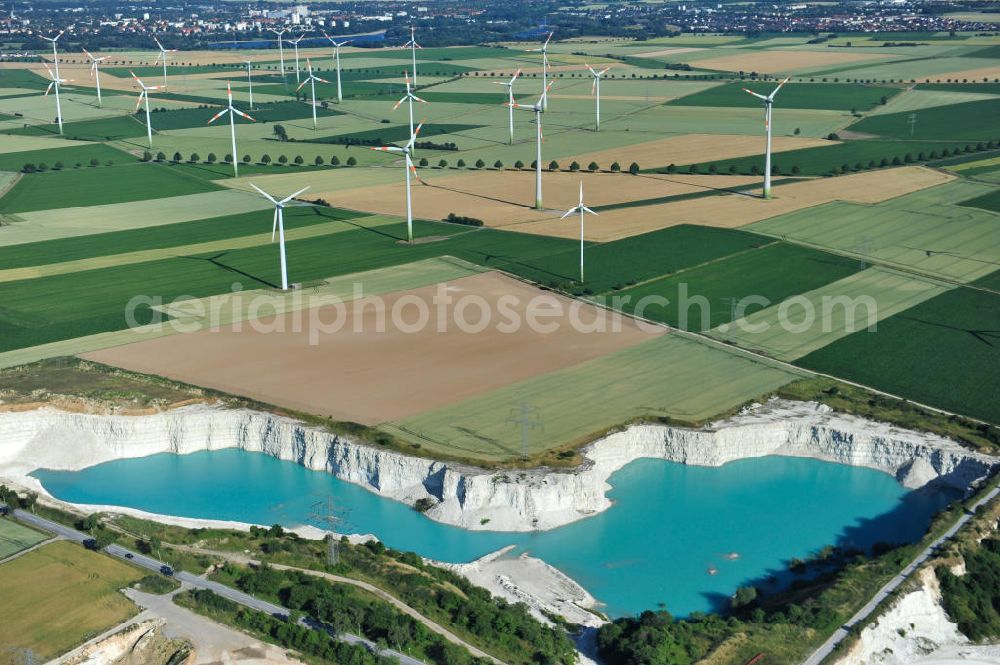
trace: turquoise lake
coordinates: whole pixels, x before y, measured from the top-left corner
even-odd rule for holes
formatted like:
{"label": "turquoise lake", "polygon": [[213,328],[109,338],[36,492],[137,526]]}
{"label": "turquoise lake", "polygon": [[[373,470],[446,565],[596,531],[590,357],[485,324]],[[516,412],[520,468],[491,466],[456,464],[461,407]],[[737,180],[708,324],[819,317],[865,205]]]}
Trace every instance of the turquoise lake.
{"label": "turquoise lake", "polygon": [[[391,547],[450,562],[466,562],[508,545],[546,560],[585,586],[613,617],[662,606],[678,616],[723,608],[736,587],[754,582],[768,590],[770,576],[788,581],[787,562],[794,557],[804,558],[829,543],[867,549],[874,543],[913,541],[923,534],[932,516],[958,494],[941,491],[906,491],[890,476],[873,470],[798,458],[770,457],[737,461],[715,469],[646,459],[633,462],[611,477],[613,506],[601,514],[552,531],[533,533],[472,532],[436,523],[406,506],[330,476],[261,454],[232,449],[183,455],[165,454],[106,463],[76,472],[40,470],[33,474],[53,496],[72,503],[116,505],[177,516],[293,526],[307,523],[314,504],[329,494],[346,513],[341,532],[373,533]],[[739,552],[738,560],[726,559],[729,552]]]}

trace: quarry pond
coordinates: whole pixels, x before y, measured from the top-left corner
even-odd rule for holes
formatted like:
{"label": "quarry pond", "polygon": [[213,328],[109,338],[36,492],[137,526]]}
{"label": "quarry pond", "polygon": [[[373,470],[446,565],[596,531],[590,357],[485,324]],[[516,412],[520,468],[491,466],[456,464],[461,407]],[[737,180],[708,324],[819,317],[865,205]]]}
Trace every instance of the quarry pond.
{"label": "quarry pond", "polygon": [[77,471],[38,470],[31,474],[56,498],[69,503],[127,507],[162,515],[290,526],[309,523],[316,504],[330,496],[342,514],[341,533],[372,533],[389,546],[448,563],[468,562],[509,545],[549,563],[576,580],[603,604],[598,607],[613,618],[660,606],[679,616],[722,609],[736,588],[752,583],[766,590],[790,582],[789,560],[806,558],[829,544],[868,550],[876,543],[897,543],[919,539],[934,513],[959,496],[958,491],[938,489],[905,490],[891,475],[870,469],[801,458],[772,456],[734,461],[719,467],[702,467],[651,459],[638,459],[610,476],[612,507],[600,514],[548,531],[519,533],[466,530],[433,521],[405,505],[329,475],[259,453],[230,449],[179,455],[168,453],[108,462]]}

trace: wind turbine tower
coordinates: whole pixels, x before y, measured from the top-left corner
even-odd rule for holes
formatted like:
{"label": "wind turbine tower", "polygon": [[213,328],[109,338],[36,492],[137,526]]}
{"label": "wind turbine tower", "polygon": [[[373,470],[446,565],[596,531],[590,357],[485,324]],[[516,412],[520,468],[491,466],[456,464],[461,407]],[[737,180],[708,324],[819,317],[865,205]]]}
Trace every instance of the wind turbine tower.
{"label": "wind turbine tower", "polygon": [[393,146],[373,147],[372,150],[387,152],[400,153],[404,155],[405,159],[405,169],[407,228],[407,241],[413,243],[413,225],[410,174],[412,173],[416,177],[416,169],[412,161],[412,149],[423,123],[420,123],[415,130],[407,144],[403,147]]}
{"label": "wind turbine tower", "polygon": [[588,63],[587,67],[593,77],[592,90],[592,94],[596,94],[596,120],[595,131],[600,131],[600,82],[602,77],[610,69],[610,65],[599,72],[594,70]]}
{"label": "wind turbine tower", "polygon": [[55,93],[56,109],[57,113],[56,117],[60,135],[63,135],[63,120],[61,112],[61,103],[59,94],[61,84],[70,80],[59,78],[58,74],[53,73],[46,63],[44,66],[48,75],[51,80],[46,90],[45,95],[54,89]]}
{"label": "wind turbine tower", "polygon": [[275,208],[272,232],[272,243],[277,232],[279,242],[281,281],[281,290],[288,290],[287,266],[285,246],[285,239],[283,223],[283,210],[284,206],[297,196],[309,189],[308,186],[280,200],[276,199],[255,185],[250,183],[253,188],[273,204]]}
{"label": "wind turbine tower", "polygon": [[155,36],[153,38],[159,48],[160,52],[155,62],[162,61],[163,73],[163,87],[166,88],[167,84],[167,64],[168,54],[171,53],[177,52],[177,49],[165,49]]}
{"label": "wind turbine tower", "polygon": [[136,111],[138,111],[141,105],[145,102],[145,106],[147,130],[148,144],[152,149],[152,140],[151,119],[149,103],[149,93],[160,89],[166,86],[146,86],[130,69],[130,73],[141,89],[137,102]]}
{"label": "wind turbine tower", "polygon": [[551,81],[543,92],[538,101],[533,105],[528,106],[515,103],[511,103],[512,108],[530,111],[535,114],[536,132],[536,158],[535,162],[536,172],[536,195],[535,208],[539,210],[543,209],[542,202],[542,181],[541,174],[542,170],[541,151],[541,146],[543,138],[541,118],[544,111],[544,103],[552,83]]}
{"label": "wind turbine tower", "polygon": [[403,45],[403,48],[409,47],[411,51],[411,63],[413,74],[413,84],[415,88],[417,84],[416,62],[415,49],[423,48],[415,41],[415,29],[412,25],[410,28],[411,36],[410,40]]}
{"label": "wind turbine tower", "polygon": [[583,185],[581,180],[580,185],[579,204],[572,208],[562,215],[561,220],[579,211],[580,219],[580,284],[584,283],[584,224],[585,214],[591,214],[596,216],[599,214],[584,205],[583,194]]}
{"label": "wind turbine tower", "polygon": [[334,48],[332,59],[336,70],[337,80],[337,98],[338,104],[342,102],[341,69],[340,60],[340,47],[347,45],[352,40],[347,40],[342,42],[338,42],[325,33],[322,34],[331,42]]}
{"label": "wind turbine tower", "polygon": [[212,117],[207,124],[211,124],[225,114],[229,114],[231,127],[232,155],[232,163],[234,171],[234,177],[238,177],[238,163],[239,159],[236,146],[235,123],[235,116],[238,115],[252,122],[256,122],[253,118],[247,114],[237,109],[233,106],[233,100],[231,86],[227,84],[227,89],[228,103],[227,107]]}
{"label": "wind turbine tower", "polygon": [[283,28],[279,30],[271,28],[270,31],[277,35],[277,40],[279,48],[279,65],[282,78],[285,74],[285,67],[283,55],[283,35],[287,30],[287,28]]}
{"label": "wind turbine tower", "polygon": [[102,103],[99,67],[99,63],[105,60],[108,56],[97,58],[90,53],[85,49],[83,51],[91,61],[90,76],[95,79],[98,106],[101,107]]}
{"label": "wind turbine tower", "polygon": [[498,84],[507,87],[508,91],[508,100],[506,104],[509,108],[509,144],[513,144],[514,136],[514,126],[513,113],[514,105],[513,84],[521,73],[521,69],[518,69],[514,74],[509,81],[497,81]]}
{"label": "wind turbine tower", "polygon": [[314,131],[317,127],[317,106],[315,84],[318,81],[322,83],[328,83],[328,81],[314,75],[311,67],[311,63],[307,57],[308,76],[296,89],[297,93],[306,83],[310,83],[311,87],[312,100],[311,104],[312,108],[312,117]]}
{"label": "wind turbine tower", "polygon": [[249,104],[250,110],[253,110],[253,100],[252,81],[251,66],[254,58],[245,58],[244,60],[247,70],[248,85],[249,99]]}
{"label": "wind turbine tower", "polygon": [[299,35],[299,37],[295,39],[290,41],[293,45],[294,49],[295,69],[296,77],[296,81],[300,82],[299,51],[299,44],[305,36],[305,33]]}
{"label": "wind turbine tower", "polygon": [[763,198],[767,199],[771,198],[771,178],[772,108],[773,100],[783,85],[788,82],[790,77],[787,77],[774,89],[770,95],[765,96],[745,88],[744,91],[763,101],[764,109],[764,118],[766,134],[766,143],[765,160],[764,179]]}

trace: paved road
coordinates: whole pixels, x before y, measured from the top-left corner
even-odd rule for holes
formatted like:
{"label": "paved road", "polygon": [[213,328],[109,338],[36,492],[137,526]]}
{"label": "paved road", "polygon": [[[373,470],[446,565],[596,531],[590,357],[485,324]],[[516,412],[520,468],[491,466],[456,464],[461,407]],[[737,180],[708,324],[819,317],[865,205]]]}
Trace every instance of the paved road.
{"label": "paved road", "polygon": [[[221,596],[245,607],[277,617],[288,618],[291,613],[288,609],[260,599],[233,588],[181,570],[172,576],[176,579],[196,588],[210,590]],[[304,617],[298,622],[304,626],[325,632],[342,641],[363,646],[386,657],[395,658],[403,665],[425,665],[422,661],[390,649],[382,649],[372,642],[362,637],[347,633],[335,634],[329,627]],[[17,519],[47,531],[54,533],[63,538],[81,543],[91,539],[90,535],[22,510],[17,509],[12,512]],[[158,574],[169,567],[166,563],[115,544],[110,544],[104,551],[108,554]]]}
{"label": "paved road", "polygon": [[981,499],[949,529],[925,548],[909,565],[882,587],[874,597],[841,627],[802,664],[805,665],[818,665],[831,654],[836,647],[849,635],[849,630],[864,621],[930,557],[938,547],[951,538],[969,521],[980,507],[1000,494],[1000,487],[992,490]]}

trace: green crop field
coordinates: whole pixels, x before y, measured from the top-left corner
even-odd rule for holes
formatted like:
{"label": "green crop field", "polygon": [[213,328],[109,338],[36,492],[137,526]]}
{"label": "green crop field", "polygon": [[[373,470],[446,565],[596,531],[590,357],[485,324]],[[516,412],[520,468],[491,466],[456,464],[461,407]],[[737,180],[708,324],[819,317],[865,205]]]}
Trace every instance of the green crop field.
{"label": "green crop field", "polygon": [[29,548],[51,537],[10,519],[0,517],[0,561],[16,553]]}
{"label": "green crop field", "polygon": [[[217,106],[206,108],[195,108],[160,111],[151,114],[152,126],[158,131],[205,127],[213,116],[221,109]],[[298,119],[311,118],[312,110],[308,104],[289,101],[257,107],[251,113],[247,105],[236,106],[250,115],[259,123],[267,123]],[[337,110],[319,107],[316,110],[318,117],[329,117],[342,114]],[[251,122],[237,115],[236,120],[237,124],[247,124]],[[136,117],[142,122],[145,123],[145,116],[143,112]],[[216,121],[228,125],[228,116]],[[216,103],[224,104],[226,99],[222,98]]]}
{"label": "green crop field", "polygon": [[1000,212],[1000,189],[996,189],[990,193],[960,202],[959,205],[987,210],[995,212]]}
{"label": "green crop field", "polygon": [[[948,141],[960,140],[967,141],[994,141],[1000,139],[1000,131],[994,119],[1000,115],[1000,98],[924,109],[914,113],[898,113],[881,115],[865,118],[850,126],[851,131],[873,134],[887,138]],[[915,120],[912,125],[911,135],[911,120]]]}
{"label": "green crop field", "polygon": [[724,323],[709,333],[712,337],[785,361],[792,361],[858,330],[865,329],[881,320],[942,293],[950,287],[935,280],[914,276],[875,266],[802,294],[793,300],[756,311],[748,310],[749,314],[734,324]]}
{"label": "green crop field", "polygon": [[[384,128],[319,137],[307,141],[313,143],[358,144],[383,145],[409,141],[409,125],[385,125]],[[436,136],[477,129],[483,125],[426,123],[422,126],[419,136],[419,141],[429,141]]]}
{"label": "green crop field", "polygon": [[[853,109],[866,112],[879,104],[883,98],[888,99],[901,91],[897,88],[842,83],[803,83],[789,82],[778,92],[777,103],[781,108],[826,109],[849,111]],[[747,82],[725,84],[667,102],[668,105],[742,107],[761,107],[761,101],[742,91],[744,87],[760,94],[770,94],[778,84],[774,82]]]}
{"label": "green crop field", "polygon": [[78,164],[89,166],[92,159],[97,159],[102,166],[109,161],[118,163],[134,161],[134,157],[114,148],[101,143],[81,144],[70,147],[57,147],[35,150],[30,150],[7,153],[0,153],[0,171],[20,171],[25,164],[45,164],[50,168],[61,162],[65,168],[71,168]]}
{"label": "green crop field", "polygon": [[963,282],[969,282],[993,272],[1000,263],[1000,241],[995,214],[954,204],[991,191],[992,186],[959,180],[894,199],[873,206],[836,202],[750,224],[746,230],[846,253],[891,266]]}
{"label": "green crop field", "polygon": [[669,334],[615,353],[524,381],[438,409],[380,427],[409,442],[419,445],[424,453],[482,461],[508,460],[522,454],[520,429],[509,422],[510,411],[525,402],[532,406],[545,435],[531,438],[529,455],[554,447],[583,442],[623,422],[634,419],[667,417],[688,422],[698,422],[728,410],[798,378],[796,374],[748,358],[740,353]]}
{"label": "green crop field", "polygon": [[220,190],[209,181],[172,171],[169,166],[154,163],[138,164],[132,156],[133,163],[101,168],[82,168],[25,175],[0,201],[0,212],[9,214],[62,207],[87,206],[152,199]]}
{"label": "green crop field", "polygon": [[1000,295],[959,287],[880,322],[877,333],[859,331],[802,358],[797,362],[804,367],[834,374],[958,413],[1000,423],[1000,402],[995,398],[1000,391],[1000,378],[996,370],[1000,363]]}
{"label": "green crop field", "polygon": [[[147,132],[145,125],[145,114],[140,118],[126,115],[70,122],[64,122],[63,129],[63,136],[75,140],[98,141],[112,140],[145,136]],[[3,132],[15,135],[38,136],[59,136],[59,127],[54,123],[3,130]],[[157,127],[154,119],[153,128]]]}
{"label": "green crop field", "polygon": [[50,544],[0,566],[0,604],[9,614],[0,624],[0,644],[9,649],[32,649],[35,657],[47,661],[137,614],[137,607],[118,591],[142,577],[143,573],[108,556],[89,551],[77,544],[62,541]]}
{"label": "green crop field", "polygon": [[920,83],[915,88],[919,90],[927,90],[982,93],[989,94],[1000,95],[1000,83]]}
{"label": "green crop field", "polygon": [[[733,301],[750,297],[766,299],[767,303],[777,303],[788,297],[828,285],[860,269],[860,262],[819,251],[783,243],[776,243],[742,252],[619,292],[615,296],[630,299],[622,308],[626,311],[637,313],[644,317],[688,330],[703,331],[731,321],[735,312]],[[766,306],[758,299],[747,312]],[[666,304],[656,304],[655,297],[668,299]]]}
{"label": "green crop field", "polygon": [[[850,172],[914,162],[926,161],[942,156],[945,150],[950,154],[962,150],[966,144],[955,142],[860,140],[839,141],[834,145],[779,152],[772,154],[772,168],[783,174],[794,173],[813,176],[828,175],[832,172],[844,172],[844,166]],[[699,163],[695,165],[700,173],[708,173],[713,165],[720,174],[732,173],[751,174],[754,168],[763,169],[763,155]],[[692,165],[676,165],[685,173]],[[662,167],[648,170],[664,172]]]}

